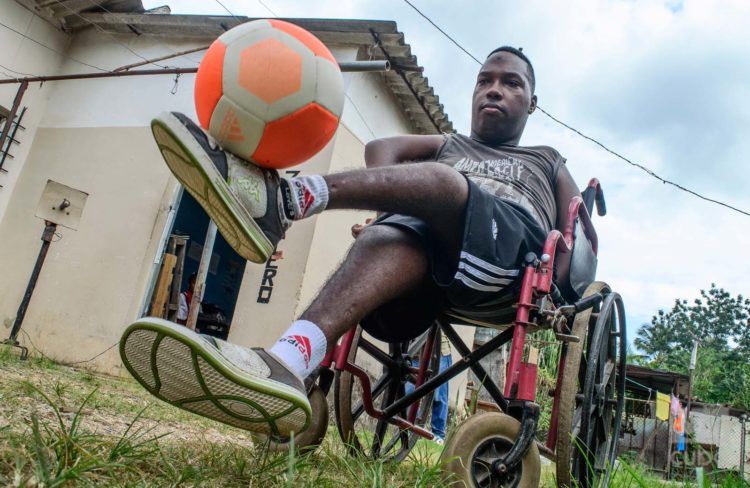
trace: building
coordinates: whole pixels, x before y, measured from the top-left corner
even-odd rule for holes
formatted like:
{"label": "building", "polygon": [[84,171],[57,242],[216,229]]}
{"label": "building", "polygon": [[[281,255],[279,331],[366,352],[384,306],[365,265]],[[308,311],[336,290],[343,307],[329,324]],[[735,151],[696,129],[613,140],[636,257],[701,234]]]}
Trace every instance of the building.
{"label": "building", "polygon": [[[682,406],[686,406],[689,393],[689,375],[628,364],[626,371],[627,378],[625,410],[618,447],[618,454],[630,457],[648,469],[659,473],[668,479],[685,470],[683,454],[678,453],[678,436],[673,430],[675,419],[671,412],[666,420],[659,420],[656,415],[656,392],[673,395],[679,399]],[[688,426],[689,438],[689,470],[696,466],[703,466],[708,472],[714,469],[750,472],[750,433],[746,430],[747,411],[733,406],[707,403],[691,395],[691,402]]]}
{"label": "building", "polygon": [[[38,252],[44,223],[34,214],[48,179],[88,193],[78,230],[60,228],[43,267],[18,340],[28,347],[62,362],[82,362],[88,367],[112,374],[124,374],[115,345],[125,327],[148,311],[168,237],[172,232],[189,235],[183,284],[197,264],[208,220],[168,171],[150,136],[149,119],[162,110],[178,110],[194,117],[192,94],[193,75],[155,75],[31,83],[20,101],[23,118],[10,146],[0,179],[0,315],[6,335],[12,326]],[[169,67],[196,68],[203,51],[172,57],[177,53],[200,49],[237,23],[250,20],[244,17],[170,15],[168,6],[145,12],[140,0],[14,0],[0,5],[0,78],[104,72],[141,62],[140,69]],[[309,30],[329,46],[338,62],[390,58],[394,69],[386,73],[345,73],[346,103],[337,137],[318,155],[293,171],[323,173],[364,166],[363,146],[373,138],[406,133],[429,134],[452,131],[452,125],[394,21],[287,19]],[[204,302],[217,303],[231,320],[228,340],[241,344],[268,346],[307,304],[351,244],[350,226],[367,218],[370,213],[338,211],[297,223],[279,247],[284,259],[261,265],[247,265],[221,239],[217,239]],[[19,85],[0,83],[0,116],[9,112]],[[470,342],[474,328],[463,328],[463,333]],[[143,61],[169,57],[149,64]]]}

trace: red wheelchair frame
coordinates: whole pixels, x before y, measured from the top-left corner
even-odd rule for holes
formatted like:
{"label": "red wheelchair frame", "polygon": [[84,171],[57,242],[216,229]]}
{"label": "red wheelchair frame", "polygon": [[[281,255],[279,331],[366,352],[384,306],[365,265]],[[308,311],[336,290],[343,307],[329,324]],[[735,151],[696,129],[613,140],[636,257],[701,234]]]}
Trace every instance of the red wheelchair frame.
{"label": "red wheelchair frame", "polygon": [[[324,392],[329,389],[333,371],[350,373],[361,382],[363,410],[370,416],[427,439],[433,439],[433,434],[416,423],[420,400],[444,383],[467,369],[471,369],[480,378],[489,378],[479,361],[505,343],[510,342],[510,357],[507,365],[506,380],[502,393],[493,381],[486,381],[483,385],[502,411],[516,418],[521,424],[520,432],[511,449],[491,466],[500,475],[513,470],[534,441],[540,413],[539,406],[535,403],[536,395],[537,365],[522,361],[527,333],[540,327],[542,322],[551,327],[556,327],[559,337],[575,342],[580,339],[567,335],[571,330],[552,323],[563,313],[569,318],[575,313],[598,306],[604,298],[601,293],[586,297],[573,304],[566,304],[552,279],[557,253],[573,253],[576,225],[582,225],[583,234],[589,242],[593,253],[597,254],[598,240],[587,209],[592,208],[595,201],[600,214],[604,214],[604,200],[598,180],[594,178],[588,183],[587,201],[581,196],[572,197],[567,210],[567,224],[563,232],[556,230],[549,232],[540,257],[531,253],[527,256],[512,326],[504,330],[491,340],[473,351],[469,350],[447,320],[438,320],[440,328],[464,359],[428,379],[429,360],[432,356],[437,326],[430,329],[422,351],[418,367],[408,367],[416,381],[414,390],[381,409],[375,406],[373,399],[373,389],[368,372],[348,359],[357,333],[356,328],[349,331],[336,346],[329,351],[321,364],[323,373],[319,380]],[[544,456],[554,458],[558,434],[558,412],[560,408],[560,395],[555,393],[552,409],[552,421],[544,444],[538,446]],[[561,354],[558,369],[556,392],[561,392],[565,375],[565,354]],[[371,343],[366,343],[366,351],[386,364],[391,358]],[[398,413],[406,412],[405,418]]]}

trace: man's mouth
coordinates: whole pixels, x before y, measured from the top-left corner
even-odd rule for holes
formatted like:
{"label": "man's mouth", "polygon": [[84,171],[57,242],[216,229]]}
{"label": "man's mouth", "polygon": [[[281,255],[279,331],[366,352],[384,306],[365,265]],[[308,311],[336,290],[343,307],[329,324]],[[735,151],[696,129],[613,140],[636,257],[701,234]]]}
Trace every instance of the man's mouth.
{"label": "man's mouth", "polygon": [[490,103],[485,103],[480,106],[480,111],[483,111],[489,113],[505,113],[505,109],[496,104]]}

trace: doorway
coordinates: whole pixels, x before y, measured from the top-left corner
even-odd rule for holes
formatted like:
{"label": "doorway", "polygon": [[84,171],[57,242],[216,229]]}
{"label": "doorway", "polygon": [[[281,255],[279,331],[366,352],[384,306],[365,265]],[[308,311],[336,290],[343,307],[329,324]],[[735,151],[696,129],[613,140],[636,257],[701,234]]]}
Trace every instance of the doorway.
{"label": "doorway", "polygon": [[[195,277],[199,266],[210,218],[191,195],[183,192],[174,220],[162,261],[162,266],[150,300],[150,315],[162,317],[177,323],[180,295],[188,290],[191,276]],[[232,249],[220,233],[217,233],[208,270],[205,289],[196,325],[198,332],[226,339],[234,313],[245,269],[246,261]]]}

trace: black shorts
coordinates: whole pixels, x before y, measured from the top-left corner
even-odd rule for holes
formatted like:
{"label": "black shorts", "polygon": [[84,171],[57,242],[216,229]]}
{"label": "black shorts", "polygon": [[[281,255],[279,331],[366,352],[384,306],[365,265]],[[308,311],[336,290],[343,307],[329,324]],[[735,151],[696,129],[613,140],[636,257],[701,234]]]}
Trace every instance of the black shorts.
{"label": "black shorts", "polygon": [[424,221],[413,217],[397,214],[387,214],[378,218],[372,225],[388,225],[415,233],[427,251],[431,262],[432,281],[421,288],[381,306],[362,321],[363,328],[376,338],[390,342],[398,342],[412,339],[427,329],[441,312],[449,308],[461,310],[467,315],[480,318],[487,313],[488,305],[498,302],[498,297],[518,288],[521,282],[523,257],[529,252],[541,252],[547,233],[526,209],[481,190],[475,183],[467,179],[469,189],[462,248],[459,256],[451,255],[443,250]]}

